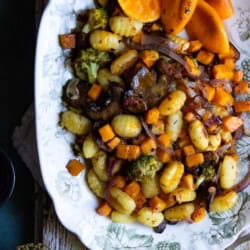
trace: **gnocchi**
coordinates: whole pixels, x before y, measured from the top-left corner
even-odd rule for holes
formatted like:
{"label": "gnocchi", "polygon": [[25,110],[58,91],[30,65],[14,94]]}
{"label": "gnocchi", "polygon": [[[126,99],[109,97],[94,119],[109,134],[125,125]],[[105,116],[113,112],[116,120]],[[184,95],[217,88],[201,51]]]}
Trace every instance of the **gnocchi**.
{"label": "gnocchi", "polygon": [[169,137],[171,141],[176,141],[180,134],[183,126],[183,116],[181,111],[177,111],[177,112],[168,116],[167,115],[166,121],[165,132]]}
{"label": "gnocchi", "polygon": [[221,137],[220,133],[219,133],[212,135],[208,135],[209,144],[207,148],[206,147],[206,151],[216,151],[221,144]]}
{"label": "gnocchi", "polygon": [[189,132],[190,138],[192,142],[196,148],[203,151],[207,149],[209,142],[208,134],[207,131],[202,122],[196,119],[190,123],[188,130]]}
{"label": "gnocchi", "polygon": [[129,17],[119,16],[114,16],[109,19],[109,25],[111,30],[115,33],[121,36],[130,37],[128,36],[133,36],[137,34],[142,30],[143,24],[143,23],[134,19]]}
{"label": "gnocchi", "polygon": [[176,90],[172,92],[160,103],[159,108],[160,114],[165,116],[173,114],[177,112],[183,107],[186,100],[186,95],[183,91],[179,90]]}
{"label": "gnocchi", "polygon": [[144,207],[140,209],[137,214],[137,219],[140,223],[150,227],[155,227],[159,225],[160,225],[164,218],[163,214],[160,212],[153,212],[151,208],[147,207]]}
{"label": "gnocchi", "polygon": [[174,199],[178,202],[177,203],[189,202],[192,201],[196,199],[196,192],[193,190],[187,188],[181,187],[177,187],[172,193],[171,191],[171,195],[176,198]]}
{"label": "gnocchi", "polygon": [[127,194],[120,189],[116,187],[111,187],[109,190],[110,196],[109,203],[118,211],[125,214],[131,214],[136,207],[135,201]]}
{"label": "gnocchi", "polygon": [[86,134],[90,131],[91,127],[91,121],[87,118],[73,111],[69,110],[67,110],[61,114],[61,123],[60,121],[61,126],[65,128],[69,131],[75,134],[81,135],[85,135]]}
{"label": "gnocchi", "polygon": [[182,177],[184,173],[184,165],[180,162],[176,161],[168,164],[164,169],[160,177],[160,186],[164,193],[169,193],[175,190],[179,184]]}
{"label": "gnocchi", "polygon": [[97,152],[99,149],[99,148],[91,136],[89,136],[84,140],[82,149],[84,157],[87,159],[94,157],[94,156]]}
{"label": "gnocchi", "polygon": [[98,151],[93,157],[91,160],[93,168],[93,169],[100,180],[105,181],[109,180],[108,179],[107,168],[107,153],[101,150],[98,150]]}
{"label": "gnocchi", "polygon": [[123,224],[130,223],[134,222],[136,220],[135,216],[122,213],[118,211],[112,211],[111,216],[111,220],[114,222]]}
{"label": "gnocchi", "polygon": [[138,52],[135,50],[129,50],[125,52],[113,61],[110,67],[111,73],[115,75],[121,75],[124,71],[128,69],[132,66],[133,66],[136,61],[137,61],[138,57]]}
{"label": "gnocchi", "polygon": [[117,135],[122,136],[120,137],[130,138],[135,137],[141,133],[142,128],[140,120],[135,116],[133,115],[123,114],[121,114],[114,117],[111,123],[112,127]]}
{"label": "gnocchi", "polygon": [[153,178],[147,177],[144,178],[141,182],[141,188],[142,192],[146,199],[147,198],[152,198],[154,196],[159,194],[160,190],[159,180],[159,176],[157,175],[156,174]]}
{"label": "gnocchi", "polygon": [[113,52],[117,52],[117,53],[123,50],[125,46],[123,42],[122,41],[122,37],[118,35],[108,31],[100,30],[94,30],[96,31],[91,32],[89,40],[92,47],[95,49],[102,51]]}
{"label": "gnocchi", "polygon": [[229,155],[225,155],[220,167],[220,173],[219,177],[220,183],[221,188],[225,189],[229,189],[233,187],[236,183],[236,181],[238,170],[237,163],[235,159],[231,156]]}
{"label": "gnocchi", "polygon": [[189,219],[192,214],[194,211],[195,207],[193,203],[186,203],[182,204],[169,208],[165,210],[164,215],[165,219],[169,221],[180,221],[184,220]]}
{"label": "gnocchi", "polygon": [[115,83],[122,86],[124,85],[124,81],[117,75],[112,74],[109,69],[105,68],[98,70],[98,72],[97,79],[100,85],[106,90],[109,88],[110,84],[111,83]]}
{"label": "gnocchi", "polygon": [[87,181],[88,185],[92,191],[96,196],[100,198],[104,198],[104,192],[106,185],[106,183],[100,180],[97,176],[92,168],[88,171],[87,176]]}
{"label": "gnocchi", "polygon": [[215,197],[211,205],[210,210],[212,212],[224,212],[228,210],[233,207],[236,203],[238,198],[238,194],[234,191],[232,190],[228,190],[230,191],[227,191],[222,194]]}

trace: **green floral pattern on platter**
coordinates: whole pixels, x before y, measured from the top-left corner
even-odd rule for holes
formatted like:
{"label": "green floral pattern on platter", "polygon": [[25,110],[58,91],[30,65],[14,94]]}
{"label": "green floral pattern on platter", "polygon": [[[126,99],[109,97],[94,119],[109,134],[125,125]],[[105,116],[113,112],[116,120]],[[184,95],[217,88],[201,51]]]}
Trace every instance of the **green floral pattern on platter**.
{"label": "green floral pattern on platter", "polygon": [[133,249],[144,250],[148,249],[157,250],[181,250],[180,243],[176,242],[162,241],[154,245],[153,238],[151,235],[145,235],[137,234],[134,229],[130,230],[126,229],[125,227],[117,224],[111,223],[108,227],[106,231],[106,236],[101,235],[95,237],[98,245],[104,250],[115,250],[122,249],[120,250]]}
{"label": "green floral pattern on platter", "polygon": [[[138,224],[122,225],[116,224],[107,219],[97,215],[95,209],[97,204],[96,200],[85,184],[85,175],[84,171],[77,177],[70,176],[65,170],[66,163],[72,156],[70,145],[73,137],[58,125],[59,114],[64,108],[61,102],[61,89],[65,82],[73,76],[68,66],[68,54],[61,49],[58,43],[58,35],[69,32],[76,24],[76,13],[94,5],[91,0],[51,0],[43,16],[39,32],[36,57],[36,117],[38,149],[44,183],[54,202],[57,214],[63,225],[76,234],[87,247],[96,250],[126,250],[130,249],[167,250],[221,250],[228,246],[246,226],[250,226],[250,217],[248,216],[250,207],[250,187],[241,193],[236,206],[226,213],[219,213],[210,214],[206,220],[196,224],[181,223],[172,226],[168,225],[165,231],[161,234],[154,233],[151,229]],[[241,57],[238,63],[239,67],[245,70],[244,78],[250,82],[250,0],[233,0],[236,12],[235,17],[226,21],[226,26],[231,40],[241,53]],[[239,180],[244,176],[248,169],[249,162],[248,157],[250,149],[250,114],[244,114],[245,124],[244,128],[246,135],[240,140],[236,146],[241,159],[239,163]],[[250,100],[250,94],[236,96],[240,100]]]}

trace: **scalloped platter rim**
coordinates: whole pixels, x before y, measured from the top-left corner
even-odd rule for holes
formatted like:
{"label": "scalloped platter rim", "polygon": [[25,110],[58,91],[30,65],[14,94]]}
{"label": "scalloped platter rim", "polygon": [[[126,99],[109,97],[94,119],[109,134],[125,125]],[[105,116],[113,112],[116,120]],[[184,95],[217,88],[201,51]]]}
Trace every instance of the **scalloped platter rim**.
{"label": "scalloped platter rim", "polygon": [[[116,224],[107,219],[97,215],[95,211],[97,201],[87,187],[85,180],[85,171],[76,177],[71,176],[65,169],[66,162],[73,157],[70,145],[73,137],[58,125],[60,112],[64,110],[61,100],[61,90],[66,81],[73,76],[67,67],[67,56],[60,47],[58,41],[58,35],[69,32],[76,24],[76,13],[93,6],[92,0],[51,0],[44,13],[40,25],[37,43],[35,70],[35,98],[37,141],[40,164],[44,183],[54,203],[58,217],[64,226],[77,235],[88,248],[97,250],[124,249],[159,249],[190,250],[201,249],[205,250],[222,249],[232,243],[243,230],[250,226],[250,219],[248,215],[250,208],[250,188],[240,194],[238,202],[235,207],[226,213],[220,214],[216,213],[212,214],[205,220],[196,224],[181,223],[174,226],[170,226],[161,234],[154,233],[151,229],[135,223],[127,225]],[[250,0],[233,1],[236,11],[235,16],[225,22],[230,39],[240,51],[242,56],[237,64],[245,69],[245,78],[250,81]],[[247,156],[250,151],[250,137],[244,137],[237,143],[237,148],[241,161],[239,165],[241,178],[246,172],[248,163]],[[236,98],[250,99],[250,95],[241,95]],[[250,115],[246,114],[246,122],[250,125]]]}

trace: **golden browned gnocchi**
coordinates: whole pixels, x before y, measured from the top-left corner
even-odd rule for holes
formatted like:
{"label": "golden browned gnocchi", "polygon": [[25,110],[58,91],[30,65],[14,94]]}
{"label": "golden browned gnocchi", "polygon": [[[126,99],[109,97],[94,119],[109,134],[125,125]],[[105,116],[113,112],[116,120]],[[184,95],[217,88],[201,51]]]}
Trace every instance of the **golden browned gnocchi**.
{"label": "golden browned gnocchi", "polygon": [[118,211],[125,214],[131,214],[136,207],[135,201],[126,193],[124,192],[120,189],[115,187],[111,187],[109,190],[110,196],[109,203]]}
{"label": "golden browned gnocchi", "polygon": [[154,196],[159,194],[160,190],[159,180],[159,176],[157,175],[153,176],[155,177],[147,177],[142,180],[140,184],[141,184],[141,188],[143,195],[144,193],[145,198],[152,198]]}
{"label": "golden browned gnocchi", "polygon": [[108,179],[107,168],[107,159],[108,161],[107,153],[101,150],[98,150],[94,155],[92,159],[91,160],[93,168],[93,169],[100,180],[105,181],[109,180]]}
{"label": "golden browned gnocchi", "polygon": [[114,117],[111,123],[113,130],[114,128],[115,133],[122,137],[128,138],[135,137],[139,135],[142,129],[141,123],[139,119],[135,115],[121,114]]}
{"label": "golden browned gnocchi", "polygon": [[123,16],[114,16],[109,19],[109,25],[111,30],[118,35],[127,37],[136,35],[138,33],[142,30],[143,24],[143,23],[136,20],[132,18]]}
{"label": "golden browned gnocchi", "polygon": [[182,177],[184,173],[184,166],[181,162],[175,161],[170,163],[164,168],[164,169],[160,177],[160,186],[164,193],[169,193],[175,190],[179,184]]}
{"label": "golden browned gnocchi", "polygon": [[83,145],[82,149],[84,157],[87,159],[94,157],[94,156],[97,152],[99,149],[98,145],[97,145],[92,137],[93,136],[89,136],[87,137],[86,137],[83,143]]}
{"label": "golden browned gnocchi", "polygon": [[225,155],[220,167],[220,176],[219,174],[220,186],[224,189],[229,189],[233,187],[236,183],[237,176],[238,172],[237,162],[233,157],[229,155]]}
{"label": "golden browned gnocchi", "polygon": [[181,111],[177,111],[176,113],[169,115],[168,115],[166,119],[165,132],[169,137],[171,141],[176,141],[181,132],[183,125],[183,116]]}
{"label": "golden browned gnocchi", "polygon": [[104,192],[106,185],[106,183],[100,180],[93,169],[90,169],[87,174],[87,181],[88,185],[92,191],[96,196],[100,198],[104,198]]}
{"label": "golden browned gnocchi", "polygon": [[160,114],[164,116],[173,114],[180,110],[183,107],[186,100],[186,95],[183,91],[177,90],[176,90],[172,92],[160,103],[159,108]]}
{"label": "golden browned gnocchi", "polygon": [[202,122],[197,119],[190,123],[190,124],[188,129],[190,138],[195,147],[200,150],[206,150],[207,146],[208,148],[209,141],[208,134],[206,129]]}
{"label": "golden browned gnocchi", "polygon": [[145,208],[141,208],[137,214],[137,219],[140,223],[150,227],[155,227],[159,225],[160,225],[164,218],[163,214],[160,212],[154,212],[148,207],[143,207]]}
{"label": "golden browned gnocchi", "polygon": [[219,133],[212,135],[208,135],[209,144],[207,148],[206,147],[206,151],[216,151],[221,144],[221,137],[220,133]]}
{"label": "golden browned gnocchi", "polygon": [[135,216],[127,214],[122,213],[118,211],[112,211],[111,216],[111,220],[114,222],[123,224],[130,223],[134,222],[136,220]]}
{"label": "golden browned gnocchi", "polygon": [[215,197],[211,205],[210,210],[212,212],[224,212],[232,208],[236,203],[238,198],[238,194],[234,191],[232,190],[228,190],[230,191],[225,191],[224,193],[219,195]]}
{"label": "golden browned gnocchi", "polygon": [[133,66],[136,61],[137,61],[138,57],[138,52],[135,50],[129,50],[125,52],[112,62],[110,69],[112,74],[117,75],[121,75],[124,71],[128,69],[132,66]]}
{"label": "golden browned gnocchi", "polygon": [[124,85],[124,80],[123,82],[122,78],[117,75],[112,74],[109,69],[105,68],[103,68],[98,71],[97,79],[99,83],[103,88],[107,90],[109,87],[110,83],[115,83],[119,84]]}
{"label": "golden browned gnocchi", "polygon": [[91,45],[93,48],[101,51],[116,52],[122,51],[124,48],[124,44],[122,41],[122,37],[118,35],[111,32],[106,31],[102,30],[96,30],[92,32],[91,32],[89,40]]}
{"label": "golden browned gnocchi", "polygon": [[175,199],[177,202],[178,203],[188,202],[192,201],[196,199],[196,192],[193,190],[183,187],[177,187],[172,193],[171,191],[171,195],[176,198]]}
{"label": "golden browned gnocchi", "polygon": [[82,135],[86,134],[90,131],[91,127],[91,121],[87,118],[73,111],[69,110],[67,110],[61,114],[61,126],[65,128],[69,131],[75,134]]}
{"label": "golden browned gnocchi", "polygon": [[177,205],[173,207],[169,208],[165,210],[164,215],[165,219],[169,221],[180,221],[184,220],[189,219],[192,214],[194,211],[195,207],[193,203],[185,203],[183,204]]}

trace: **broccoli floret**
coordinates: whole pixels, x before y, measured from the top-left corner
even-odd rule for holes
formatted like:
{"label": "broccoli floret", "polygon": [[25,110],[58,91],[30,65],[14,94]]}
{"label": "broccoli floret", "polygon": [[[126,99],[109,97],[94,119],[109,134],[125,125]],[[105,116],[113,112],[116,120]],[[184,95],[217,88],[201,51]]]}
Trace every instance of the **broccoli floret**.
{"label": "broccoli floret", "polygon": [[201,175],[197,178],[195,185],[196,188],[198,188],[202,183],[206,181],[210,181],[215,177],[216,173],[215,168],[211,165],[202,165],[202,171]]}
{"label": "broccoli floret", "polygon": [[83,27],[82,30],[83,33],[88,33],[93,30],[98,29],[105,29],[107,28],[108,20],[108,16],[106,10],[102,8],[97,8],[95,9],[91,9],[89,10],[89,14],[87,22]]}
{"label": "broccoli floret", "polygon": [[90,82],[91,83],[95,82],[97,78],[97,73],[100,67],[102,67],[109,62],[110,62],[111,58],[109,53],[107,52],[97,50],[93,48],[89,48],[80,52],[80,56],[76,59],[74,67],[75,67],[76,75],[82,80],[86,80]]}
{"label": "broccoli floret", "polygon": [[157,160],[154,156],[143,156],[138,159],[132,162],[130,166],[128,167],[128,171],[127,173],[130,178],[137,181],[142,181],[144,178],[148,177],[152,178],[155,176],[156,172],[160,170],[162,166],[162,163]]}

